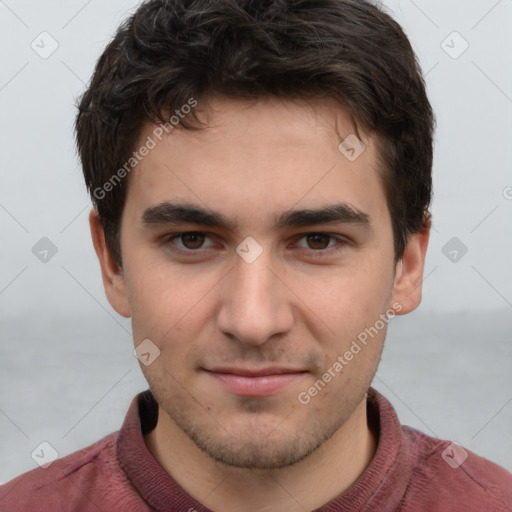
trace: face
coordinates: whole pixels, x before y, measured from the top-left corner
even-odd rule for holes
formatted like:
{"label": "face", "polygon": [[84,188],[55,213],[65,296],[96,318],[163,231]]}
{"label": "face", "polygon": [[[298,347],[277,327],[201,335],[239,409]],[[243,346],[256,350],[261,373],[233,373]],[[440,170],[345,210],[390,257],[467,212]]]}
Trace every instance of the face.
{"label": "face", "polygon": [[[395,265],[391,221],[380,176],[374,139],[361,135],[366,150],[353,162],[337,146],[354,131],[342,109],[334,102],[267,99],[252,103],[216,97],[201,113],[209,127],[201,131],[175,130],[153,148],[132,173],[121,225],[122,272],[108,276],[107,264],[102,264],[108,299],[118,312],[132,319],[135,346],[149,339],[161,354],[142,369],[161,411],[211,457],[233,467],[277,468],[298,462],[319,447],[349,419],[364,398],[378,366],[388,321],[395,313],[404,313],[419,303],[418,292],[409,293],[422,271],[422,249],[406,249],[407,268]],[[156,127],[148,125],[140,139],[144,142]]]}

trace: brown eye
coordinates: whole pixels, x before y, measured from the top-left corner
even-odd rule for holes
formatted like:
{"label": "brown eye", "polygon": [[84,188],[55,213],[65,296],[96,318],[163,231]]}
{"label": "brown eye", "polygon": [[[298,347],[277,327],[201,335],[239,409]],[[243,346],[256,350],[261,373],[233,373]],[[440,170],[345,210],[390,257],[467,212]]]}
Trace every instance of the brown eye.
{"label": "brown eye", "polygon": [[330,240],[332,237],[328,235],[324,234],[311,234],[307,236],[307,240],[308,244],[311,249],[320,250],[326,249],[329,245]]}
{"label": "brown eye", "polygon": [[171,236],[167,236],[164,241],[164,245],[165,249],[181,256],[192,257],[201,257],[215,249],[216,245],[213,243],[212,236],[207,233],[196,231],[198,232],[185,232],[177,233]]}
{"label": "brown eye", "polygon": [[305,233],[300,237],[301,243],[297,244],[299,248],[299,253],[311,258],[324,258],[329,256],[333,256],[343,251],[346,247],[352,245],[349,239],[341,235],[319,232],[314,232],[312,233]]}
{"label": "brown eye", "polygon": [[205,235],[201,233],[182,233],[180,237],[184,247],[189,250],[200,249],[204,242]]}

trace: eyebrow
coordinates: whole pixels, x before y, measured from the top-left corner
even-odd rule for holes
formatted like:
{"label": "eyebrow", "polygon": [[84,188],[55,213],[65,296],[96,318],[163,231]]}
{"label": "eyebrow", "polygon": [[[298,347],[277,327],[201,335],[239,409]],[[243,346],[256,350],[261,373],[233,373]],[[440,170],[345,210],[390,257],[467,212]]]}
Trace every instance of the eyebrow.
{"label": "eyebrow", "polygon": [[[236,230],[237,224],[220,212],[215,212],[195,205],[184,203],[175,203],[166,201],[145,210],[142,216],[143,225],[168,224],[178,225],[188,223],[232,231]],[[338,203],[336,204],[329,204],[317,209],[287,210],[274,218],[274,229],[294,228],[320,224],[353,224],[367,226],[371,226],[370,215],[346,203]]]}

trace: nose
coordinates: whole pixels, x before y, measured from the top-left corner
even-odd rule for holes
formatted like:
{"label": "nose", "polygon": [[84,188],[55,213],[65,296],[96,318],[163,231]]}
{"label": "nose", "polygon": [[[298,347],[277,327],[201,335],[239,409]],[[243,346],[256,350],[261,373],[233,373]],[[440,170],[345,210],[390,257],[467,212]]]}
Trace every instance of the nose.
{"label": "nose", "polygon": [[249,263],[237,255],[235,257],[235,266],[228,274],[222,284],[222,298],[217,320],[219,330],[228,337],[246,345],[259,346],[274,336],[286,334],[292,327],[294,318],[292,300],[293,294],[283,281],[279,270],[280,266],[273,262],[269,251],[265,251],[254,261]]}

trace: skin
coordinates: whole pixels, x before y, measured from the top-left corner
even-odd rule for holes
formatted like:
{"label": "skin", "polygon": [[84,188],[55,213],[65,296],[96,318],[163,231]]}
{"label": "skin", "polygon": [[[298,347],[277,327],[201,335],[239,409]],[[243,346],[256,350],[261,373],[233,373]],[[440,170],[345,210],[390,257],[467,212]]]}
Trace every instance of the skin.
{"label": "skin", "polygon": [[[391,222],[379,171],[374,138],[361,133],[366,150],[352,163],[337,149],[340,142],[355,131],[342,108],[331,100],[296,100],[264,99],[254,102],[214,97],[199,111],[209,128],[201,131],[174,130],[148,154],[132,173],[121,225],[122,269],[116,266],[107,248],[96,210],[90,213],[91,232],[109,302],[119,314],[132,319],[135,346],[148,338],[160,349],[160,355],[150,366],[140,365],[159,404],[158,426],[146,437],[146,445],[165,470],[190,494],[214,511],[311,511],[345,491],[367,467],[376,451],[376,436],[367,425],[366,396],[378,366],[387,329],[383,328],[306,406],[298,401],[298,394],[308,390],[349,347],[354,339],[394,305],[398,315],[413,311],[421,301],[421,285],[430,229],[410,236],[402,259],[395,263]],[[205,370],[225,365],[256,368],[275,364],[304,371],[287,386],[269,397],[236,396]],[[219,212],[238,224],[234,231],[193,224],[146,224],[141,220],[145,210],[166,201],[180,201]],[[305,209],[343,202],[367,214],[370,224],[346,223],[275,229],[273,217],[289,209]],[[264,251],[254,262],[248,264],[235,250],[250,235]],[[329,236],[310,240],[310,232],[343,237],[348,241],[342,245]],[[205,233],[205,238],[169,238],[190,231]],[[144,141],[155,127],[147,125],[139,140]]]}

